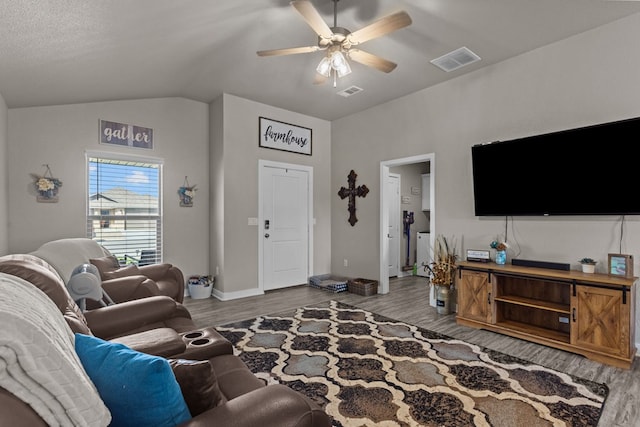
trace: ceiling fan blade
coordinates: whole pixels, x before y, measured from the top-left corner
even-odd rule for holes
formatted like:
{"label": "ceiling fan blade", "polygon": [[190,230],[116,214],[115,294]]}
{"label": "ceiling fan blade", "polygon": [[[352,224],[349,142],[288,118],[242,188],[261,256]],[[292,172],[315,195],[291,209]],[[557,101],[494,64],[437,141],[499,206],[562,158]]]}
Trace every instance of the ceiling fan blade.
{"label": "ceiling fan blade", "polygon": [[412,23],[410,16],[404,11],[401,11],[396,13],[386,16],[348,35],[347,40],[353,45],[359,44],[378,37],[385,35],[402,28],[406,27]]}
{"label": "ceiling fan blade", "polygon": [[317,46],[309,46],[307,47],[299,47],[278,49],[257,51],[257,56],[275,56],[290,55],[295,54],[316,52],[321,49]]}
{"label": "ceiling fan blade", "polygon": [[361,50],[355,49],[349,49],[348,54],[349,58],[364,65],[372,67],[377,69],[383,72],[388,73],[394,70],[397,66],[397,64],[375,55],[366,52]]}
{"label": "ceiling fan blade", "polygon": [[329,39],[333,36],[333,32],[316,9],[311,3],[310,1],[302,0],[297,1],[293,1],[290,3],[302,16],[310,27],[322,38]]}

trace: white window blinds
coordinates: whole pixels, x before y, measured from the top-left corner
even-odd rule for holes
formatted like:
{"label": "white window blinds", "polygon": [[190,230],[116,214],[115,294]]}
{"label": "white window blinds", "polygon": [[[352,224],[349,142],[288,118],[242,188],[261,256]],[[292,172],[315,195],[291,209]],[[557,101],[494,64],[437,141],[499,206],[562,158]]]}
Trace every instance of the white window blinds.
{"label": "white window blinds", "polygon": [[155,161],[126,160],[94,156],[87,156],[88,177],[87,230],[88,237],[98,242],[119,259],[121,265],[133,263],[140,265],[144,265],[162,261],[162,234],[161,181],[162,163]]}

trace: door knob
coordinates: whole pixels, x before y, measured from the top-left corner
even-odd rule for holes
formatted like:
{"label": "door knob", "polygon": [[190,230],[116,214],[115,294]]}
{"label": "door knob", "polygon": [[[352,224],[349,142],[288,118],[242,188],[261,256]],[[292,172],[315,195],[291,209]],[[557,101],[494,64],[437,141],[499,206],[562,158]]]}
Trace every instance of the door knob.
{"label": "door knob", "polygon": [[271,236],[267,233],[265,233],[264,237],[267,238],[269,238]]}

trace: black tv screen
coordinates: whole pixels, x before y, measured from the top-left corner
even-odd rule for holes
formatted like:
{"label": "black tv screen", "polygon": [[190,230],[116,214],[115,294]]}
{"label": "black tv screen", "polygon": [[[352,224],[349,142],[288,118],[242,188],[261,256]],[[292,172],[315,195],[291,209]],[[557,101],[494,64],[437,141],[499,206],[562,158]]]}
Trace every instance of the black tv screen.
{"label": "black tv screen", "polygon": [[595,215],[640,214],[640,195],[637,190],[640,176],[639,159],[635,151],[640,147],[640,118],[626,120],[511,140],[476,145],[472,147],[472,167],[475,216]]}

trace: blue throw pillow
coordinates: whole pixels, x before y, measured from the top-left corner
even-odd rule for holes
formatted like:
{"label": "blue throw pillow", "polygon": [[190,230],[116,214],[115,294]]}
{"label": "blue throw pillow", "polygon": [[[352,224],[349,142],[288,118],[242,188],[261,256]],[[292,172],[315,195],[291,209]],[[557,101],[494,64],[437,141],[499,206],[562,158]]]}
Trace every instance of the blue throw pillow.
{"label": "blue throw pillow", "polygon": [[174,426],[192,418],[168,361],[163,358],[138,352],[122,344],[108,342],[96,337],[75,333],[75,348],[86,372],[95,385],[100,395],[112,416],[111,426],[154,426]]}

